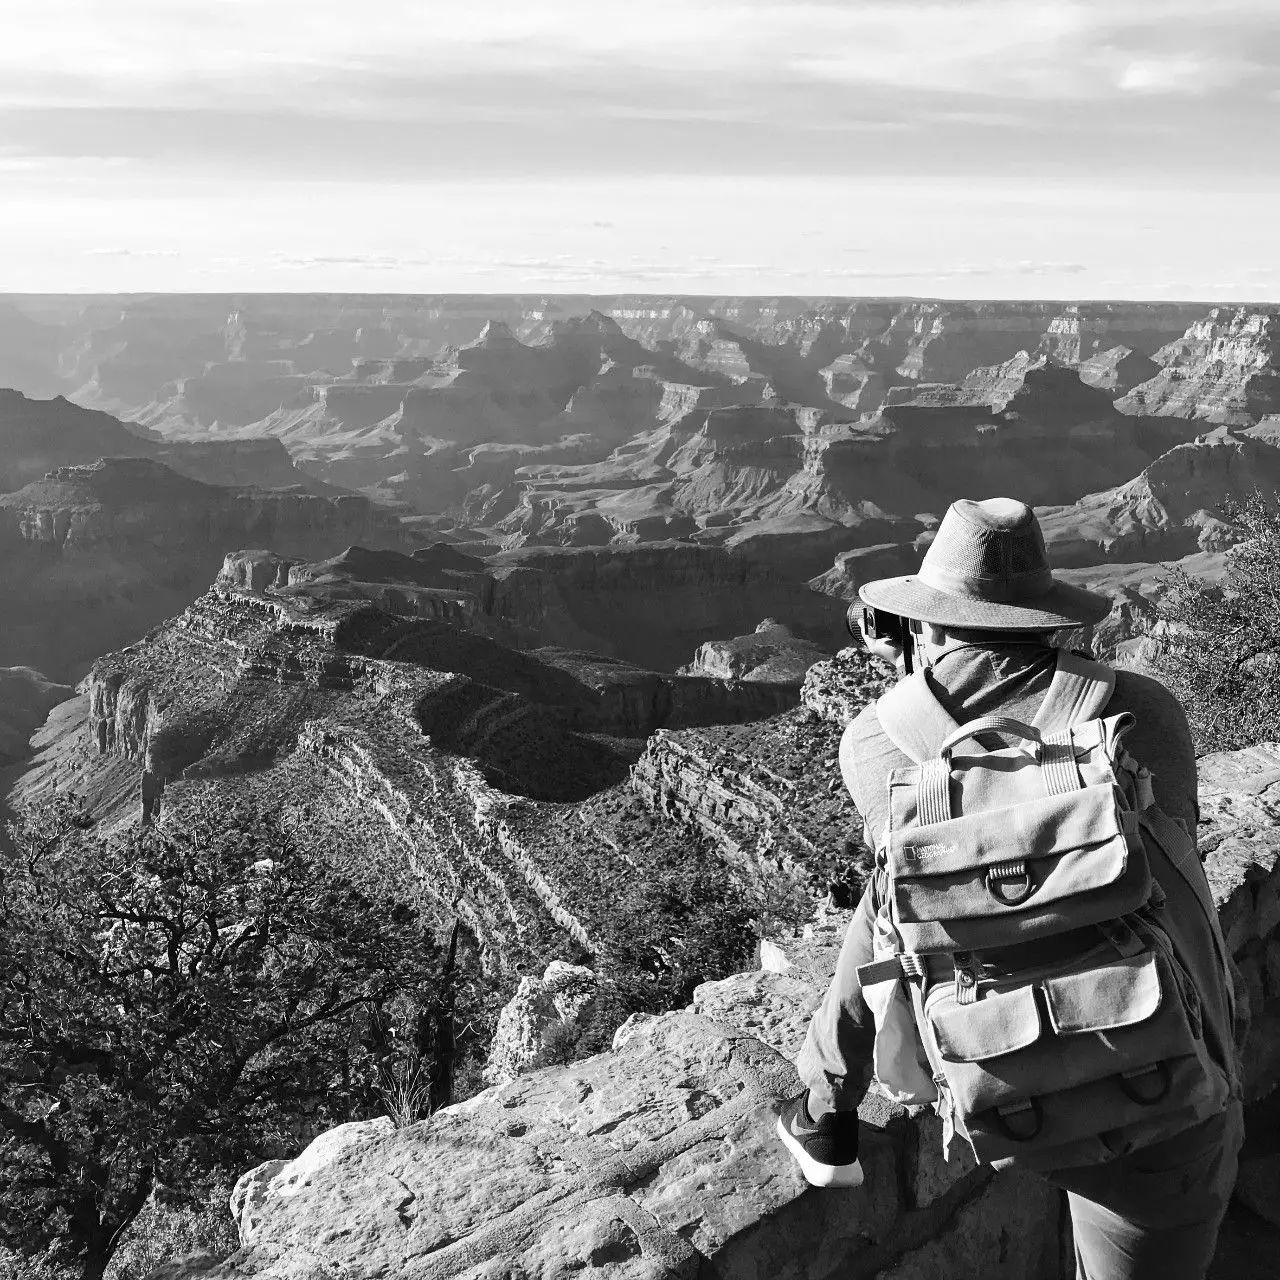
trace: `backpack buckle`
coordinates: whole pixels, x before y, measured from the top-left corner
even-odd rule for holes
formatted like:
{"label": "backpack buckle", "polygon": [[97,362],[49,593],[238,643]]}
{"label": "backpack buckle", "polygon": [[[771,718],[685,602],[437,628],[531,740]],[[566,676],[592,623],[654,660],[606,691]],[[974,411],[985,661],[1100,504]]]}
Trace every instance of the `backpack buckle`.
{"label": "backpack buckle", "polygon": [[978,974],[977,965],[970,952],[958,951],[953,954],[955,989],[955,1000],[958,1005],[968,1005],[976,1002],[978,994]]}
{"label": "backpack buckle", "polygon": [[992,1113],[995,1125],[1008,1140],[1016,1142],[1026,1142],[1035,1139],[1041,1132],[1044,1122],[1043,1110],[1037,1098],[1031,1097],[994,1108]]}
{"label": "backpack buckle", "polygon": [[1016,906],[1026,901],[1034,890],[1035,886],[1025,860],[1018,859],[995,864],[988,868],[985,879],[988,892],[1004,906]]}
{"label": "backpack buckle", "polygon": [[[1120,1073],[1116,1077],[1118,1085],[1128,1098],[1139,1105],[1148,1106],[1157,1104],[1166,1097],[1172,1086],[1172,1077],[1166,1062],[1162,1061],[1145,1067]],[[1155,1091],[1141,1085],[1140,1082],[1150,1082],[1153,1075]]]}

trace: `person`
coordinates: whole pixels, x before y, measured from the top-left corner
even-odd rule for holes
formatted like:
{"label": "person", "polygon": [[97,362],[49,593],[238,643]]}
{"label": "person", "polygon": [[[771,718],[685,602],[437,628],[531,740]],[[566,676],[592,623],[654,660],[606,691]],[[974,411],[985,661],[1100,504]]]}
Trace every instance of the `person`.
{"label": "person", "polygon": [[[1022,502],[1001,498],[953,503],[915,575],[869,582],[859,591],[863,603],[908,620],[919,674],[943,709],[957,725],[996,714],[1031,723],[1057,669],[1056,638],[1066,630],[1096,623],[1109,612],[1110,601],[1053,577],[1036,515]],[[1170,1137],[1101,1163],[1055,1170],[1041,1175],[1068,1194],[1079,1280],[1191,1280],[1205,1275],[1235,1178],[1243,1128],[1237,1068],[1226,1070],[1232,1088],[1224,1109]],[[858,905],[825,997],[813,1016],[796,1067],[806,1091],[783,1108],[777,1127],[783,1142],[813,1185],[855,1185],[860,1179],[857,1108],[871,1083],[875,1024],[859,984],[858,967],[870,963],[882,877],[873,875]],[[1193,836],[1198,815],[1195,755],[1184,711],[1162,684],[1147,676],[1119,669],[1105,716],[1131,711],[1137,720],[1125,746],[1151,772],[1156,804]],[[914,762],[891,741],[871,704],[846,728],[838,753],[842,776],[872,844],[887,823],[889,773]],[[1207,1018],[1218,1017],[1218,1033],[1235,1052],[1229,991],[1201,992]],[[903,644],[862,630],[870,651],[903,667]]]}

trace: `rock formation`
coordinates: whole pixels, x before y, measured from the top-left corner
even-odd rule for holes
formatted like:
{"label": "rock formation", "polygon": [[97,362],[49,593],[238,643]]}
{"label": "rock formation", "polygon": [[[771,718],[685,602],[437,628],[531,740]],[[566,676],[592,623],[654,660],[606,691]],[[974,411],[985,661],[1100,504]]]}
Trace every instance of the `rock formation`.
{"label": "rock formation", "polygon": [[1203,309],[1195,304],[1082,303],[1067,306],[1050,321],[1040,342],[1040,349],[1061,363],[1079,365],[1084,377],[1086,367],[1112,350],[1123,347],[1135,353],[1139,359],[1150,355],[1199,316]]}
{"label": "rock formation", "polygon": [[105,458],[88,465],[56,468],[41,479],[0,497],[0,596],[26,603],[0,634],[0,663],[39,663],[51,676],[77,678],[96,655],[137,638],[151,625],[182,608],[210,581],[229,548],[269,541],[284,553],[308,559],[332,553],[354,542],[375,546],[404,546],[398,517],[357,494],[315,494],[300,486],[276,489],[214,486],[181,475],[157,460],[137,458]]}
{"label": "rock formation", "polygon": [[795,635],[787,626],[772,619],[764,619],[751,634],[724,641],[710,641],[699,647],[692,663],[680,669],[682,673],[752,681],[801,685],[809,668],[827,656],[827,650]]}
{"label": "rock formation", "polygon": [[974,368],[1006,360],[1022,349],[1032,348],[1045,329],[1045,316],[1036,307],[985,303],[954,305],[935,303],[921,309],[917,316],[903,315],[890,326],[889,334],[911,323],[905,351],[897,366],[897,372],[910,381],[925,383],[958,381]]}
{"label": "rock formation", "polygon": [[[772,436],[799,436],[814,426],[874,414],[897,383],[950,382],[1040,346],[1061,362],[1077,363],[1120,341],[1144,356],[1186,328],[1194,310],[1170,305],[917,302],[821,299],[503,298],[147,298],[88,304],[74,299],[22,300],[14,313],[52,339],[67,383],[81,402],[123,414],[175,440],[278,437],[301,464],[328,481],[427,512],[485,509],[485,522],[511,514],[533,487],[542,518],[520,519],[507,536],[537,542],[549,522],[555,539],[576,545],[685,535],[695,525],[785,519],[800,511],[825,518],[810,483],[794,475],[801,452],[794,444],[749,458],[724,447],[706,475],[680,484],[681,493],[663,494],[660,474],[637,483],[631,468],[648,449],[645,437],[671,428],[695,407],[796,406],[793,426]],[[579,474],[556,488],[530,468],[591,466],[610,460],[594,482]],[[608,500],[583,501],[589,483],[612,492]]]}
{"label": "rock formation", "polygon": [[[139,642],[97,661],[76,698],[37,740],[38,758],[12,788],[15,804],[73,788],[106,824],[133,819],[144,771],[165,784],[159,822],[180,821],[185,805],[255,805],[296,823],[319,857],[337,856],[385,893],[416,884],[445,924],[457,917],[501,981],[559,958],[607,966],[629,895],[643,887],[646,867],[669,868],[704,853],[685,823],[653,811],[648,793],[630,769],[657,730],[775,721],[799,702],[796,686],[661,674],[595,655],[549,647],[523,654],[450,622],[427,617],[415,592],[446,591],[408,581],[374,604],[352,592],[344,571],[375,578],[408,560],[428,583],[471,570],[469,557],[446,549],[423,559],[357,551],[316,566],[261,555],[231,557],[215,588]],[[811,805],[775,815],[776,839],[785,844],[792,824],[809,825]],[[816,777],[787,783],[793,801],[821,788]],[[740,873],[756,877],[760,869],[742,860]]]}
{"label": "rock formation", "polygon": [[808,669],[798,710],[748,726],[718,726],[657,733],[650,739],[631,776],[632,785],[650,808],[711,836],[722,855],[739,866],[763,865],[798,875],[817,898],[834,892],[838,899],[848,896],[864,877],[861,825],[840,785],[835,761],[841,727],[884,689],[887,671],[862,651],[849,649]]}
{"label": "rock formation", "polygon": [[155,444],[108,414],[84,409],[60,397],[49,400],[32,399],[15,390],[0,389],[0,493],[16,490],[56,467],[91,462],[98,458],[152,456]]}
{"label": "rock formation", "polygon": [[1280,412],[1280,312],[1217,308],[1191,325],[1183,336],[1160,349],[1153,357],[1163,370],[1125,395],[1117,404],[1128,413],[1203,419],[1207,421],[1250,425],[1266,414]]}
{"label": "rock formation", "polygon": [[98,459],[145,458],[163,462],[179,474],[213,485],[271,488],[302,486],[312,493],[337,495],[338,490],[295,467],[279,438],[263,435],[224,440],[169,441],[140,425],[124,423],[104,412],[86,409],[60,396],[46,400],[29,398],[17,391],[0,389],[0,492],[16,490],[59,467],[90,464]]}
{"label": "rock formation", "polygon": [[1099,352],[1080,363],[1079,372],[1082,381],[1118,397],[1122,397],[1157,374],[1160,367],[1155,361],[1121,344]]}
{"label": "rock formation", "polygon": [[611,1052],[496,1087],[413,1128],[393,1131],[377,1121],[332,1132],[293,1162],[275,1162],[242,1179],[235,1198],[244,1248],[206,1274],[214,1280],[268,1273],[312,1280],[339,1268],[354,1278],[393,1271],[403,1277],[483,1275],[663,1278],[695,1275],[799,1277],[886,1272],[911,1280],[937,1275],[1008,1280],[1061,1275],[1060,1209],[1054,1196],[1026,1178],[993,1178],[969,1165],[947,1170],[936,1155],[936,1125],[915,1126],[882,1104],[867,1105],[866,1187],[825,1197],[810,1193],[772,1132],[775,1109],[797,1086],[786,1056],[721,1019],[726,997],[718,992],[715,1018],[689,1013],[634,1019],[619,1029]]}
{"label": "rock formation", "polygon": [[485,1079],[492,1084],[504,1084],[530,1069],[558,1060],[570,1061],[579,1029],[578,1020],[596,995],[596,979],[591,969],[557,960],[551,962],[540,977],[523,976],[514,995],[500,1012],[484,1070]]}
{"label": "rock formation", "polygon": [[1093,494],[1069,506],[1045,510],[1040,518],[1054,563],[1066,567],[1114,562],[1172,560],[1199,552],[1223,552],[1239,535],[1223,520],[1222,503],[1229,499],[1242,500],[1256,492],[1273,496],[1280,487],[1280,451],[1268,428],[1239,429],[1224,427],[1171,449],[1144,468],[1134,480],[1115,489]]}
{"label": "rock formation", "polygon": [[823,646],[843,633],[843,609],[827,598],[743,552],[692,543],[671,542],[624,547],[568,549],[528,547],[491,556],[487,562],[495,578],[493,608],[517,629],[517,635],[542,635],[545,642],[583,645],[582,641],[556,639],[548,621],[558,608],[594,649],[673,670],[703,641],[752,628],[762,616],[775,616],[801,636]]}

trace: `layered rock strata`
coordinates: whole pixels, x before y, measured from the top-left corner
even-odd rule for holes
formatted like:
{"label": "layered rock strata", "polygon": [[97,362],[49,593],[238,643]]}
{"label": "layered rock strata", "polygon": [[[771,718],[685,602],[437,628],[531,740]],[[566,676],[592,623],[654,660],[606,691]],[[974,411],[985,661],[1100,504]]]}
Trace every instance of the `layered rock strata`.
{"label": "layered rock strata", "polygon": [[55,468],[46,477],[0,497],[0,595],[25,602],[0,633],[0,663],[35,663],[56,679],[77,679],[96,655],[139,638],[148,627],[180,610],[204,589],[231,548],[269,542],[286,555],[308,560],[329,555],[354,542],[375,547],[405,546],[397,515],[356,494],[318,494],[299,486],[274,489],[215,486],[181,475],[153,458],[108,458],[86,465]]}
{"label": "layered rock strata", "polygon": [[226,578],[262,565],[241,565],[176,618],[140,642],[95,664],[75,708],[40,739],[35,764],[13,787],[13,803],[36,802],[57,790],[74,789],[105,825],[133,820],[147,777],[165,784],[159,822],[180,822],[187,806],[270,810],[292,824],[319,857],[334,858],[381,891],[426,896],[442,923],[459,918],[498,975],[563,957],[608,961],[618,906],[653,867],[670,867],[711,847],[691,842],[688,826],[655,819],[629,783],[629,768],[657,729],[774,718],[799,700],[795,686],[653,673],[613,660],[557,648],[524,653],[409,610],[399,616],[338,594],[327,599],[314,577],[301,597],[230,585]]}
{"label": "layered rock strata", "polygon": [[1136,387],[1154,377],[1161,368],[1155,361],[1125,346],[1121,345],[1098,352],[1080,363],[1079,372],[1081,380],[1118,398],[1126,395]]}
{"label": "layered rock strata", "polygon": [[632,785],[649,807],[706,834],[736,862],[802,873],[812,892],[846,898],[860,890],[866,868],[861,823],[840,782],[836,754],[843,726],[883,690],[889,672],[859,650],[849,649],[808,669],[802,694],[803,705],[794,712],[747,726],[656,732],[632,772]]}
{"label": "layered rock strata", "polygon": [[1280,312],[1217,308],[1190,326],[1182,337],[1160,349],[1153,357],[1163,370],[1125,395],[1117,404],[1126,412],[1202,419],[1206,421],[1249,425],[1258,421],[1262,416],[1280,411]]}
{"label": "layered rock strata", "polygon": [[[513,541],[585,545],[658,539],[809,514],[848,528],[853,543],[885,540],[885,530],[863,531],[866,512],[802,462],[804,436],[817,428],[873,414],[898,385],[958,381],[1027,350],[1074,366],[1121,342],[1143,359],[1195,319],[1195,308],[1171,305],[1004,303],[813,299],[494,299],[454,298],[342,298],[244,298],[127,300],[114,317],[66,300],[20,300],[31,324],[63,325],[67,376],[85,402],[122,411],[171,437],[232,442],[266,434],[281,439],[295,459],[335,483],[427,512],[450,509],[486,525],[505,520],[503,535]],[[703,441],[689,454],[697,412],[765,409],[792,416],[791,426],[750,442]],[[946,504],[946,492],[915,508],[881,506],[899,519]],[[1088,490],[1113,484],[1136,467],[1088,480]],[[1112,394],[1121,388],[1114,370],[1102,376]],[[1080,489],[1037,498],[1066,502]]]}
{"label": "layered rock strata", "polygon": [[1269,498],[1280,488],[1280,449],[1271,430],[1262,426],[1246,429],[1223,427],[1173,448],[1145,467],[1135,479],[1117,488],[1092,494],[1069,506],[1050,508],[1041,512],[1041,522],[1054,564],[1064,567],[1082,567],[1106,562],[1146,562],[1175,559],[1201,552],[1221,552],[1233,545],[1240,535],[1225,519],[1224,502],[1241,501],[1257,493]]}

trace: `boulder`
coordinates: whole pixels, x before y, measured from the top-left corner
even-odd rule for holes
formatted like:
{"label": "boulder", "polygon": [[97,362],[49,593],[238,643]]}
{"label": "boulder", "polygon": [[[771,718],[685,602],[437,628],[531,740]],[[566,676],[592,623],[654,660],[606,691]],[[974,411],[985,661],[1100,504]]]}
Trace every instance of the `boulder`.
{"label": "boulder", "polygon": [[596,993],[595,974],[591,969],[557,960],[550,963],[541,978],[526,976],[521,979],[515,995],[500,1011],[484,1074],[489,1083],[502,1084],[512,1080],[556,1051],[558,1038],[570,1048],[576,1036],[578,1019]]}
{"label": "boulder", "polygon": [[789,1062],[774,1049],[720,1021],[686,1012],[657,1016],[635,1015],[619,1029],[610,1052],[500,1085],[404,1130],[372,1125],[343,1126],[341,1143],[312,1149],[268,1178],[241,1205],[253,1220],[241,1250],[207,1274],[213,1280],[253,1276],[314,1280],[324,1277],[558,1277],[666,1278],[703,1276],[791,1278],[890,1274],[899,1279],[1008,1280],[1065,1275],[1060,1248],[1061,1210],[1057,1195],[1029,1179],[993,1174],[962,1160],[941,1164],[936,1122],[913,1122],[875,1096],[863,1106],[865,1186],[827,1193],[809,1189],[774,1134],[776,1110],[799,1087]]}

